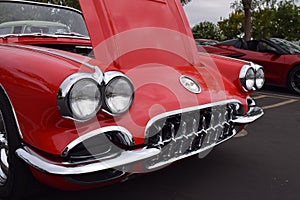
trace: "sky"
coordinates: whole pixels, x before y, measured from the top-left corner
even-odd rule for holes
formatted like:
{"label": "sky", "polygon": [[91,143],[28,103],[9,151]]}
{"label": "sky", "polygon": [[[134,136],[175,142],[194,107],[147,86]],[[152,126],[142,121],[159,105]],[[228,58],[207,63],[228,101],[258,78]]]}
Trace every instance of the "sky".
{"label": "sky", "polygon": [[184,6],[184,9],[188,17],[189,22],[191,26],[191,27],[200,22],[205,21],[209,21],[215,23],[217,23],[222,18],[227,18],[229,17],[229,13],[233,12],[233,9],[230,8],[230,4],[235,1],[233,0],[192,0],[191,2]]}

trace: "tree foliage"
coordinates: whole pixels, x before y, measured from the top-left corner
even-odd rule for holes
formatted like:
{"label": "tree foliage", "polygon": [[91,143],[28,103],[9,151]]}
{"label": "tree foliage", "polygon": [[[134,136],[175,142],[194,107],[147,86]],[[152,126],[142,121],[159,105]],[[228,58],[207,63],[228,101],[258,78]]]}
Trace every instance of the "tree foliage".
{"label": "tree foliage", "polygon": [[[258,39],[260,38],[275,37],[284,38],[290,40],[300,40],[300,7],[296,5],[294,0],[283,0],[279,1],[275,0],[270,0],[268,1],[260,1],[252,4],[251,11],[252,9],[251,34],[252,38]],[[245,34],[244,26],[245,20],[244,21],[245,16],[244,12],[240,8],[238,5],[234,5],[237,6],[234,12],[230,14],[229,18],[222,20],[218,24],[222,32],[227,39],[236,37],[239,35]]]}
{"label": "tree foliage", "polygon": [[[245,39],[248,40],[252,37],[256,37],[260,35],[265,36],[272,34],[271,30],[276,26],[275,18],[278,17],[279,21],[283,22],[288,22],[288,20],[295,21],[291,18],[293,17],[297,18],[297,14],[296,3],[299,0],[284,0],[280,1],[276,0],[235,0],[230,6],[235,9],[236,12],[244,12],[244,29]],[[286,15],[277,15],[280,13],[284,14],[281,10],[287,11]],[[285,27],[286,24],[281,24],[280,28],[281,27]],[[257,30],[262,29],[260,34]],[[279,23],[276,24],[279,25]],[[290,12],[292,13],[287,13]],[[290,24],[292,23],[287,23]]]}
{"label": "tree foliage", "polygon": [[194,26],[192,29],[193,34],[196,39],[202,38],[206,39],[219,40],[223,39],[222,36],[221,32],[218,26],[211,22],[205,21]]}
{"label": "tree foliage", "polygon": [[[257,39],[273,37],[281,38],[293,41],[300,40],[300,7],[296,5],[295,0],[263,0],[259,1],[253,0],[251,7],[252,15],[251,30],[251,34],[252,38]],[[244,36],[245,32],[244,29],[245,19],[245,14],[240,4],[234,5],[236,9],[228,17],[217,23],[217,25],[211,24],[208,22],[202,22],[198,24],[192,29],[195,37],[198,38],[215,39],[219,38],[224,39],[230,39]],[[214,36],[209,35],[214,33]]]}
{"label": "tree foliage", "polygon": [[238,36],[242,35],[243,31],[244,23],[243,18],[244,20],[244,14],[241,12],[236,11],[236,12],[231,13],[228,19],[224,19],[224,20],[218,22],[218,25],[222,34],[222,37],[225,39],[230,39],[235,38]]}

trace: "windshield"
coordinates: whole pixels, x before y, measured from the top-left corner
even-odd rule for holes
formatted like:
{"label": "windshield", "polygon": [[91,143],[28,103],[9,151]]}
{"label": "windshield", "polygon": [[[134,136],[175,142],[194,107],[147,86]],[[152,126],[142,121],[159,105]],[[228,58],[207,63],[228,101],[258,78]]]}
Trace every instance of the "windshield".
{"label": "windshield", "polygon": [[88,33],[85,24],[84,20],[80,12],[76,10],[64,7],[52,6],[48,4],[37,4],[28,2],[6,1],[0,1],[0,35],[15,34],[34,34],[32,33],[60,35],[58,34],[67,35],[82,35],[88,37]]}
{"label": "windshield", "polygon": [[300,54],[300,46],[298,46],[294,44],[293,43],[283,39],[273,38],[270,39],[270,40],[281,47],[283,49],[286,51],[290,54]]}

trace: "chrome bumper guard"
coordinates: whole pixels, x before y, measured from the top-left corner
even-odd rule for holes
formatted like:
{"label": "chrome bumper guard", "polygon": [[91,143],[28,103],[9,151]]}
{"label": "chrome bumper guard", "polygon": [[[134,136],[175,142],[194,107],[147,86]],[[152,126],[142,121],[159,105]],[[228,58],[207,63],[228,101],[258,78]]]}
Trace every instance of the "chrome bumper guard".
{"label": "chrome bumper guard", "polygon": [[[106,160],[96,159],[89,162],[75,163],[72,162],[54,161],[43,156],[39,154],[35,151],[29,147],[25,146],[16,150],[16,155],[32,167],[42,172],[55,175],[77,175],[90,173],[97,172],[108,169],[117,168],[121,168],[127,165],[133,164],[140,161],[146,161],[155,157],[162,153],[162,149],[154,147],[149,146],[142,149],[136,150],[120,150],[117,156]],[[253,100],[249,105],[249,111],[243,116],[233,116],[231,120],[231,124],[236,125],[241,125],[250,123],[256,120],[261,117],[264,113],[262,109],[255,106],[255,102]],[[204,153],[215,146],[227,140],[234,136],[237,132],[233,132],[233,134],[222,142],[217,142],[203,148],[178,157],[172,158],[166,161],[158,163],[154,165],[150,166],[145,166],[150,170],[173,162],[181,159],[195,154]],[[102,132],[98,134],[102,134]]]}
{"label": "chrome bumper guard", "polygon": [[246,115],[242,116],[238,116],[234,119],[232,121],[233,123],[238,124],[248,124],[253,122],[260,118],[260,117],[264,115],[263,109],[258,107],[251,107]]}

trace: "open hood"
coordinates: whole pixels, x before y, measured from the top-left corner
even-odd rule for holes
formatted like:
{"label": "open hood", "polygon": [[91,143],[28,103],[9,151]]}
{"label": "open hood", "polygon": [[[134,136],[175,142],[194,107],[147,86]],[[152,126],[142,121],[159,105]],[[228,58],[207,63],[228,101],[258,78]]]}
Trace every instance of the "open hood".
{"label": "open hood", "polygon": [[117,67],[131,67],[148,63],[158,63],[177,66],[186,65],[195,65],[197,62],[197,49],[188,23],[180,1],[178,0],[92,0],[88,1],[84,0],[79,0],[86,23],[88,28],[96,59],[107,65],[113,64]]}

